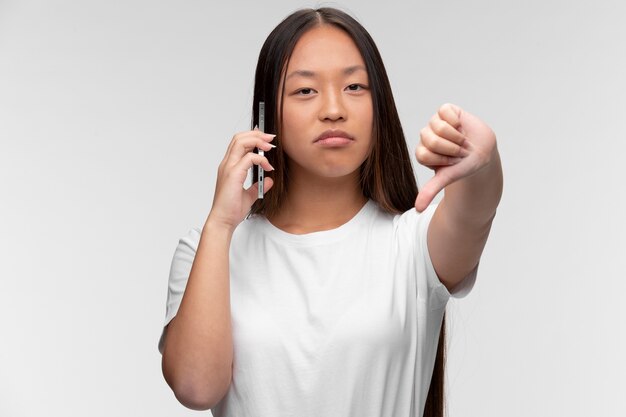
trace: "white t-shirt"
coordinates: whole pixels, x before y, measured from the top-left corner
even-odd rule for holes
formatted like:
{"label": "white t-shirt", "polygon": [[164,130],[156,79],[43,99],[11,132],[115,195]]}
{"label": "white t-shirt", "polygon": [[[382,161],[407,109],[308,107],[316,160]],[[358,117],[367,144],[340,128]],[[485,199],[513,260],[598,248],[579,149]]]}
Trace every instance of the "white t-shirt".
{"label": "white t-shirt", "polygon": [[[335,229],[299,235],[291,234],[275,227],[263,215],[255,215],[241,222],[233,233],[230,249],[231,312],[234,353],[232,383],[225,397],[211,411],[215,417],[308,417],[331,416],[353,417],[410,416],[422,415],[433,369],[443,313],[450,294],[435,273],[427,249],[427,228],[436,206],[432,205],[421,214],[413,208],[400,215],[385,213],[372,199],[350,221]],[[180,304],[201,234],[201,229],[192,229],[187,236],[180,239],[171,266],[165,325],[175,316]],[[477,267],[455,290],[453,297],[462,297],[473,287]],[[163,335],[158,346],[162,351]]]}

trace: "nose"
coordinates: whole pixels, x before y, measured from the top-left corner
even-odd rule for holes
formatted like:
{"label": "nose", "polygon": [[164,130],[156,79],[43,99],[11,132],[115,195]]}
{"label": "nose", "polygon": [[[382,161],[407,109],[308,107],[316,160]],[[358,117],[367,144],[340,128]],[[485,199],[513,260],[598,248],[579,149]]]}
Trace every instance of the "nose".
{"label": "nose", "polygon": [[320,111],[319,110],[319,116],[320,120],[324,121],[328,120],[332,121],[345,120],[347,115],[346,110],[341,93],[334,91],[330,91],[322,96]]}

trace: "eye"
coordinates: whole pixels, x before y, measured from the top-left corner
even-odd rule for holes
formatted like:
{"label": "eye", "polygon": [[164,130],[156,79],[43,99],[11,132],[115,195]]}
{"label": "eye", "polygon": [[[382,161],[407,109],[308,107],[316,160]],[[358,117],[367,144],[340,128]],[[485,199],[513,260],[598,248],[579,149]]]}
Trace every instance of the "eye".
{"label": "eye", "polygon": [[314,90],[310,88],[303,88],[296,91],[297,96],[298,95],[310,95],[312,94]]}
{"label": "eye", "polygon": [[352,84],[347,87],[347,89],[350,91],[360,91],[365,89],[367,88],[363,85],[359,84]]}

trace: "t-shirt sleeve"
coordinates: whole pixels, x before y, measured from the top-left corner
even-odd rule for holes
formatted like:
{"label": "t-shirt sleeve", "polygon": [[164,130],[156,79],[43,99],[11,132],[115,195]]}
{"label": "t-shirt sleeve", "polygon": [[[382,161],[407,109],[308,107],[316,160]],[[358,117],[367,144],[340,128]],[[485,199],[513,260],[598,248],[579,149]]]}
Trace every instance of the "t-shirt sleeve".
{"label": "t-shirt sleeve", "polygon": [[478,265],[450,292],[439,279],[436,273],[428,250],[427,235],[429,225],[438,204],[433,204],[421,213],[412,208],[399,216],[397,220],[400,234],[406,235],[404,240],[412,251],[417,287],[418,297],[426,300],[432,309],[444,307],[450,297],[461,298],[467,295],[473,287],[477,276]]}
{"label": "t-shirt sleeve", "polygon": [[164,319],[163,329],[158,344],[159,352],[163,353],[163,348],[165,336],[165,327],[174,317],[177,313],[184,293],[201,236],[201,229],[195,228],[189,231],[186,236],[180,238],[174,253],[169,273],[165,320]]}

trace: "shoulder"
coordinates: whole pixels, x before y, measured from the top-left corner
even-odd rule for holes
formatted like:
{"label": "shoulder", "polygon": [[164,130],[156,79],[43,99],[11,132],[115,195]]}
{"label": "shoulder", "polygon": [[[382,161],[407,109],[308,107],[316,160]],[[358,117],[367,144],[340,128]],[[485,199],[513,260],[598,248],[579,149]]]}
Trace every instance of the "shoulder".
{"label": "shoulder", "polygon": [[393,223],[399,234],[404,235],[412,240],[417,236],[426,234],[431,220],[437,208],[438,204],[432,204],[426,208],[423,212],[418,212],[415,208],[411,208],[403,213],[394,215],[393,218]]}

